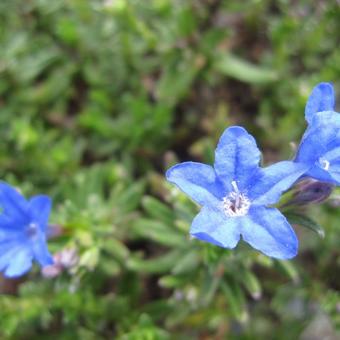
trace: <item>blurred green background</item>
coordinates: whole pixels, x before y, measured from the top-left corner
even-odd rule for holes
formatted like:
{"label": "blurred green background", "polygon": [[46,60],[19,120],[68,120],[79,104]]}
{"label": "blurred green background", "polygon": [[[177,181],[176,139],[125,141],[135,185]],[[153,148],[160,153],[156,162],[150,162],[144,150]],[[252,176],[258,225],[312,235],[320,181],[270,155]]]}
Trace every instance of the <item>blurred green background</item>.
{"label": "blurred green background", "polygon": [[338,1],[248,0],[90,0],[1,0],[0,5],[0,178],[20,188],[27,196],[43,192],[53,197],[54,208],[50,221],[53,226],[49,247],[59,261],[59,267],[42,273],[37,268],[20,280],[0,280],[0,339],[118,339],[127,340],[182,339],[335,339],[340,327],[340,243],[339,202],[336,191],[328,203],[310,208],[307,213],[325,227],[325,238],[299,226],[294,226],[300,241],[299,255],[292,261],[271,260],[241,243],[233,252],[188,238],[188,230],[198,208],[184,195],[164,180],[164,171],[174,163],[187,160],[212,162],[215,145],[222,131],[230,125],[242,125],[255,136],[264,155],[264,164],[290,158],[305,128],[304,105],[312,88],[320,81],[331,81],[340,94],[340,6]]}

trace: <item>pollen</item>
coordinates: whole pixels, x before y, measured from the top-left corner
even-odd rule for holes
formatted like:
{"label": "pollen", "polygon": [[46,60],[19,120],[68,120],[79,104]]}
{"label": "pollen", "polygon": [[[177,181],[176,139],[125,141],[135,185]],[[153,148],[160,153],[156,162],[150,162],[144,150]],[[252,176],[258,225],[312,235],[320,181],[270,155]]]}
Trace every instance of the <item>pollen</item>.
{"label": "pollen", "polygon": [[244,194],[239,192],[238,188],[237,187],[236,182],[233,181],[232,184],[234,191],[230,192],[227,196],[224,197],[222,201],[224,213],[229,217],[243,216],[247,214],[250,207],[251,203],[248,197]]}

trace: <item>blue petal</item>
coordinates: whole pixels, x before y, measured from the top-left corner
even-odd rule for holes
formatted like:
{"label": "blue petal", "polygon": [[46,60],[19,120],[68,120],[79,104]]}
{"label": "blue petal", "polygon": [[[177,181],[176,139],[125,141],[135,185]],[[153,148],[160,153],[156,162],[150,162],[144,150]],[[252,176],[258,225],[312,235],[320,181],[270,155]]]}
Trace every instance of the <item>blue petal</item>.
{"label": "blue petal", "polygon": [[44,195],[39,195],[32,197],[29,202],[28,208],[30,213],[32,222],[37,223],[43,232],[44,230],[45,232],[52,205],[51,199],[48,196]]}
{"label": "blue petal", "polygon": [[21,232],[13,232],[1,231],[0,234],[0,256],[5,253],[8,249],[13,248],[13,246],[26,244],[27,241],[28,243],[28,238]]}
{"label": "blue petal", "polygon": [[218,177],[228,185],[233,181],[237,181],[239,189],[243,190],[243,185],[249,178],[253,176],[254,172],[258,170],[261,154],[257,146],[254,138],[244,129],[241,127],[235,126],[226,129],[220,139],[215,152],[215,162],[214,167]]}
{"label": "blue petal", "polygon": [[307,102],[305,110],[305,117],[308,123],[310,123],[314,114],[318,112],[326,111],[330,111],[334,109],[335,103],[335,98],[333,86],[329,83],[320,83],[313,89],[311,94]]}
{"label": "blue petal", "polygon": [[207,207],[203,207],[200,213],[194,219],[190,230],[190,234],[195,237],[203,241],[209,242],[221,247],[226,248],[234,248],[237,244],[240,238],[240,233],[239,218],[234,218],[228,217],[221,211],[216,209],[212,209]]}
{"label": "blue petal", "polygon": [[24,248],[19,250],[21,251],[16,253],[10,262],[5,271],[4,274],[6,277],[11,278],[22,276],[24,274],[31,268],[32,264],[32,256],[28,249]]}
{"label": "blue petal", "polygon": [[[340,138],[338,138],[339,139],[330,145],[328,151],[321,157],[323,157],[331,163],[338,162],[340,159]],[[340,134],[338,134],[339,136],[340,137]]]}
{"label": "blue petal", "polygon": [[314,114],[310,123],[310,129],[321,128],[321,126],[330,126],[334,128],[335,127],[339,128],[340,126],[340,113],[339,113],[335,111],[325,111],[323,112],[319,112]]}
{"label": "blue petal", "polygon": [[23,196],[15,189],[9,185],[1,181],[0,186],[0,205],[3,209],[3,214],[9,216],[13,219],[24,223],[27,222],[27,202]]}
{"label": "blue petal", "polygon": [[298,241],[294,231],[284,216],[276,208],[252,207],[249,212],[248,216],[242,220],[242,238],[254,248],[268,256],[280,259],[289,259],[297,255],[298,245]]}
{"label": "blue petal", "polygon": [[330,143],[334,144],[335,143],[340,140],[339,136],[340,126],[340,114],[336,112],[332,111],[327,111],[314,114],[312,121],[309,125],[302,138],[300,144],[299,148],[297,152],[296,160],[304,162],[315,162],[323,154],[327,152],[329,148]]}
{"label": "blue petal", "polygon": [[166,171],[166,177],[169,182],[176,184],[179,188],[200,205],[216,205],[217,203],[225,194],[222,184],[217,179],[215,171],[211,166],[199,163],[191,162],[186,162],[175,165]]}
{"label": "blue petal", "polygon": [[9,240],[6,242],[1,242],[0,245],[0,271],[3,271],[9,264],[17,253],[21,250],[22,246],[15,240]]}
{"label": "blue petal", "polygon": [[[313,123],[312,128],[308,129],[304,135],[300,144],[295,161],[309,165],[310,168],[306,175],[322,181],[340,184],[339,168],[340,164],[340,126],[338,118],[340,115],[334,112],[328,116],[333,118],[330,119],[326,118],[327,122],[326,124],[324,120],[319,120],[321,123],[314,124],[315,120],[313,118]],[[322,165],[323,162],[329,163],[326,166]],[[321,118],[322,114],[316,114]]]}
{"label": "blue petal", "polygon": [[312,165],[323,155],[327,152],[329,148],[329,144],[339,139],[338,135],[339,133],[339,129],[332,126],[321,125],[316,128],[310,129],[306,132],[302,138],[295,160],[299,162],[303,162]]}
{"label": "blue petal", "polygon": [[252,205],[264,205],[275,204],[279,200],[282,193],[287,190],[303,175],[309,170],[309,166],[305,164],[300,164],[289,161],[283,161],[274,164],[266,168],[262,169],[258,176],[253,179],[253,185],[248,190],[248,196],[252,201]]}
{"label": "blue petal", "polygon": [[19,221],[15,219],[14,220],[12,216],[3,215],[5,214],[0,214],[0,240],[4,237],[1,235],[7,235],[13,233],[18,233],[18,232],[22,233],[22,231],[25,227],[25,224],[21,221]]}
{"label": "blue petal", "polygon": [[48,250],[46,240],[42,237],[40,238],[34,242],[33,247],[33,252],[35,260],[43,267],[48,265],[52,265],[54,263],[53,259]]}

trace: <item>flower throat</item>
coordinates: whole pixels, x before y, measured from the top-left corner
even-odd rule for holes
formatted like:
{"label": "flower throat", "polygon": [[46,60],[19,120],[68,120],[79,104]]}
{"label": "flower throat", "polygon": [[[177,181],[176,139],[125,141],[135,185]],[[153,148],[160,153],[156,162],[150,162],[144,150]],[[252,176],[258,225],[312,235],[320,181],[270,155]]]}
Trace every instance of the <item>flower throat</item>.
{"label": "flower throat", "polygon": [[235,181],[232,181],[231,184],[233,188],[233,191],[232,191],[222,199],[224,213],[229,217],[243,216],[246,215],[249,209],[251,203],[248,197],[242,193],[240,193],[236,183]]}

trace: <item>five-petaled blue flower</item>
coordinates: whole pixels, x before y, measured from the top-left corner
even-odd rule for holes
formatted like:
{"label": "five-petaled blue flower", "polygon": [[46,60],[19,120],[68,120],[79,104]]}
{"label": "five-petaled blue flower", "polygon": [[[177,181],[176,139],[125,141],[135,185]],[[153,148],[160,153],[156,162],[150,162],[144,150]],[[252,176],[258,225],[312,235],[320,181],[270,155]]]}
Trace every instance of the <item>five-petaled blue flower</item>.
{"label": "five-petaled blue flower", "polygon": [[168,181],[172,182],[199,204],[203,206],[200,212],[193,221],[190,232],[195,238],[226,248],[234,248],[239,241],[240,237],[256,249],[271,257],[282,259],[288,259],[297,255],[298,241],[293,229],[278,209],[267,206],[277,203],[283,191],[287,190],[306,170],[305,165],[287,161],[280,162],[266,168],[259,167],[261,154],[253,137],[246,132],[242,127],[235,126],[227,129],[221,137],[216,150],[214,167],[196,162],[186,162],[178,164],[169,169],[166,174]]}
{"label": "five-petaled blue flower", "polygon": [[49,197],[44,195],[38,195],[33,197],[28,201],[17,191],[9,185],[2,182],[0,185],[0,205],[2,209],[0,216],[0,269],[6,277],[17,277],[22,275],[28,271],[32,265],[33,258],[42,266],[53,264],[53,260],[47,248],[46,239],[46,229],[51,207],[51,201]]}
{"label": "five-petaled blue flower", "polygon": [[334,91],[332,85],[328,83],[319,83],[313,90],[307,102],[305,111],[305,115],[308,125],[308,127],[302,138],[295,160],[297,162],[303,163],[310,168],[305,175],[321,181],[328,182],[335,184],[340,185],[340,114],[334,111],[335,101]]}

